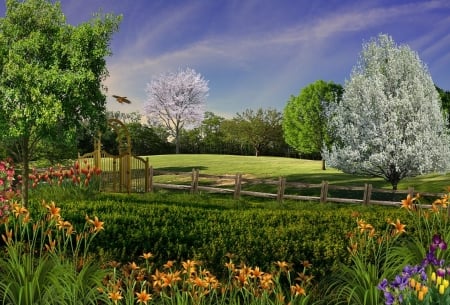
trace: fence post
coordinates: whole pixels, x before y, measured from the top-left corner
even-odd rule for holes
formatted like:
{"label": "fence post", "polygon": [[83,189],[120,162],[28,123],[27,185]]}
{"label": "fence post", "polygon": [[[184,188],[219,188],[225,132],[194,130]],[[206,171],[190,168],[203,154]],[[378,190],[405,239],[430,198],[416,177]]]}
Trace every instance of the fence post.
{"label": "fence post", "polygon": [[153,192],[153,179],[154,173],[153,166],[150,166],[149,169],[149,176],[148,174],[149,180],[148,178],[149,186],[149,192]]}
{"label": "fence post", "polygon": [[235,181],[235,186],[234,199],[238,199],[240,198],[241,186],[242,178],[242,174],[236,174]]}
{"label": "fence post", "polygon": [[363,204],[366,205],[370,204],[371,195],[372,189],[372,185],[366,183],[365,186],[364,194],[363,199]]}
{"label": "fence post", "polygon": [[279,177],[278,189],[277,196],[277,201],[281,203],[283,200],[283,198],[285,190],[286,179],[283,177]]}
{"label": "fence post", "polygon": [[321,192],[320,199],[320,203],[325,203],[327,202],[328,188],[328,182],[326,181],[322,181]]}
{"label": "fence post", "polygon": [[191,189],[191,193],[198,193],[198,184],[199,172],[196,168],[192,169],[192,178]]}
{"label": "fence post", "polygon": [[408,187],[408,194],[412,197],[415,195],[413,194],[414,192],[414,187]]}
{"label": "fence post", "polygon": [[146,157],[145,162],[145,168],[144,172],[145,176],[144,181],[144,193],[148,192],[149,190],[149,159],[150,158]]}
{"label": "fence post", "polygon": [[[116,192],[117,190],[117,178],[119,178],[120,180],[119,173],[117,171],[117,163],[116,158],[113,158],[113,191]],[[120,185],[120,182],[119,183]]]}

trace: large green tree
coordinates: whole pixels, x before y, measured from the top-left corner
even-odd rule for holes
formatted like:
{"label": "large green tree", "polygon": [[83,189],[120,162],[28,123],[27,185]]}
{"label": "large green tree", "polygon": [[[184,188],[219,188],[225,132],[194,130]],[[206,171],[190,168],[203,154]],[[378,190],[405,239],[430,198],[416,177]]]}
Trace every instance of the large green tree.
{"label": "large green tree", "polygon": [[62,130],[73,135],[82,123],[93,129],[104,124],[106,116],[105,97],[101,83],[107,75],[105,56],[111,55],[109,44],[113,33],[118,30],[121,16],[105,15],[96,15],[91,21],[75,26],[67,24],[59,2],[44,0],[6,0],[6,15],[0,19],[0,122],[2,130],[1,137],[15,140],[17,155],[23,165],[23,200],[27,203],[29,162],[39,142],[45,137],[49,138]]}
{"label": "large green tree", "polygon": [[329,159],[331,165],[348,173],[369,175],[381,177],[392,184],[393,189],[397,189],[397,185],[401,179],[435,171],[446,171],[450,166],[450,141],[441,107],[440,98],[428,71],[416,52],[412,51],[408,45],[397,45],[389,35],[379,35],[377,39],[373,39],[368,43],[364,44],[360,59],[353,71],[350,79],[345,85],[342,101],[337,106],[333,119],[337,139]]}
{"label": "large green tree", "polygon": [[[322,148],[331,146],[332,140],[332,136],[329,130],[328,119],[330,108],[341,99],[343,90],[341,85],[330,82],[326,82],[322,80],[318,80],[302,89],[298,96],[291,96],[284,109],[283,118],[283,132],[286,143],[295,148],[301,155],[315,156],[322,156]],[[324,162],[323,163],[323,169],[325,169]]]}

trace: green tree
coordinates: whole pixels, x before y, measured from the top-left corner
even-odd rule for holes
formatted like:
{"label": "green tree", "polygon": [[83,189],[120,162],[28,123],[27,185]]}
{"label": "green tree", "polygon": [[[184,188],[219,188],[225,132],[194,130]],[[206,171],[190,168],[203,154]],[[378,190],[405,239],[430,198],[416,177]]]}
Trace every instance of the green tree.
{"label": "green tree", "polygon": [[[318,80],[302,89],[298,96],[292,96],[285,107],[283,115],[283,132],[286,143],[293,147],[300,153],[314,157],[319,156],[324,160],[322,154],[322,148],[331,146],[332,140],[332,136],[329,130],[328,121],[328,116],[333,103],[337,103],[342,97],[343,90],[341,85],[330,82],[326,82],[322,80]],[[325,161],[322,166],[325,170]]]}
{"label": "green tree", "polygon": [[202,136],[202,140],[205,151],[209,153],[221,153],[224,140],[224,134],[221,128],[221,124],[226,119],[217,115],[212,112],[207,111],[204,115],[204,118],[202,122],[200,127]]}
{"label": "green tree", "polygon": [[252,146],[256,156],[259,156],[262,151],[267,148],[273,148],[283,142],[282,125],[282,114],[278,111],[270,108],[265,110],[260,108],[256,111],[248,109],[241,113],[236,115],[233,119],[234,124],[227,124],[230,128],[227,130],[228,136],[238,138],[242,144],[248,143]]}
{"label": "green tree", "polygon": [[442,89],[437,86],[435,86],[437,91],[438,91],[441,101],[442,110],[443,110],[446,116],[447,122],[447,127],[450,128],[450,91]]}
{"label": "green tree", "polygon": [[39,142],[44,138],[50,138],[62,130],[73,135],[82,122],[87,122],[93,130],[104,125],[106,116],[105,97],[101,82],[107,75],[105,56],[110,55],[109,43],[114,32],[118,30],[121,16],[108,15],[96,16],[88,22],[75,26],[67,24],[59,3],[46,0],[6,0],[6,16],[0,19],[0,100],[2,101],[0,109],[0,125],[3,131],[1,137],[15,140],[17,156],[22,164],[23,184],[23,201],[27,204],[29,163]]}
{"label": "green tree", "polygon": [[130,135],[132,147],[132,153],[135,155],[142,156],[160,154],[164,154],[168,152],[171,148],[168,144],[167,139],[162,139],[158,136],[157,131],[153,128],[147,125],[141,124],[136,122],[126,124]]}

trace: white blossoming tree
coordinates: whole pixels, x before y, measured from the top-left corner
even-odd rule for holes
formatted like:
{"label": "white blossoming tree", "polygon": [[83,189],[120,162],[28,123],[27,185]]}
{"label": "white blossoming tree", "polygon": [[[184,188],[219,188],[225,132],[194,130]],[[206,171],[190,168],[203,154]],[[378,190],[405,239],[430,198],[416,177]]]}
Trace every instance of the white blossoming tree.
{"label": "white blossoming tree", "polygon": [[342,102],[337,106],[332,118],[332,123],[338,140],[328,155],[329,165],[348,173],[370,175],[380,177],[391,183],[394,190],[403,178],[449,169],[449,138],[440,104],[440,98],[428,70],[417,54],[406,45],[396,45],[390,36],[382,34],[364,45],[358,63],[353,69],[350,80],[345,84]]}
{"label": "white blossoming tree", "polygon": [[167,129],[170,135],[174,137],[176,145],[176,153],[179,153],[180,145],[179,140],[181,130],[195,127],[199,125],[203,119],[206,100],[209,90],[208,83],[201,75],[191,68],[181,69],[175,73],[169,72],[154,79],[147,85],[147,91],[148,99],[145,109],[149,121],[158,125],[163,124]]}

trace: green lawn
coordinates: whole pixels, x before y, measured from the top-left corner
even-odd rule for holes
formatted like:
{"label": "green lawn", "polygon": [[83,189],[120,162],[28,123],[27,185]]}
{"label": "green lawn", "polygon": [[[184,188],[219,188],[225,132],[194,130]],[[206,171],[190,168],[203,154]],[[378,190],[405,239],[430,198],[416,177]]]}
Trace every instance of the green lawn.
{"label": "green lawn", "polygon": [[[222,175],[227,174],[233,175],[237,173],[241,173],[250,177],[261,178],[272,178],[277,179],[281,176],[286,178],[289,181],[293,181],[309,183],[319,183],[324,180],[328,181],[333,184],[353,186],[359,186],[365,183],[372,183],[374,187],[391,189],[391,185],[380,178],[364,176],[357,176],[346,174],[331,168],[324,171],[321,168],[321,161],[317,161],[300,159],[279,157],[223,155],[205,154],[172,154],[170,155],[156,155],[148,156],[150,163],[154,169],[173,171],[184,171],[189,172],[194,168],[198,169],[201,173]],[[430,174],[428,175],[405,179],[399,184],[398,189],[406,189],[410,186],[420,192],[443,192],[450,183],[450,174]]]}

